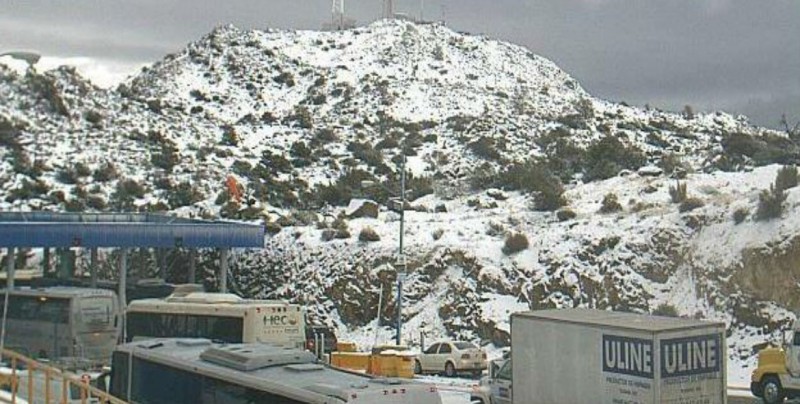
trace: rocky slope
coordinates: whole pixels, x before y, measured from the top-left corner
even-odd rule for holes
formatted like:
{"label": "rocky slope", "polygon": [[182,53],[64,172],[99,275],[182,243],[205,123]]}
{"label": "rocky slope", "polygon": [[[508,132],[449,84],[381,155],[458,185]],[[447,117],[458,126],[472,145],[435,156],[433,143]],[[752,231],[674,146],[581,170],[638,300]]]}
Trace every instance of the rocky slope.
{"label": "rocky slope", "polygon": [[[780,164],[795,164],[799,152],[793,137],[749,125],[746,118],[723,114],[677,114],[631,107],[594,98],[555,64],[518,46],[451,31],[443,26],[386,21],[343,32],[244,31],[223,26],[111,90],[100,90],[68,68],[42,73],[22,73],[0,66],[0,209],[92,211],[119,210],[166,211],[181,215],[263,221],[271,232],[263,251],[245,251],[233,257],[234,288],[251,297],[281,297],[310,304],[313,319],[337,326],[344,335],[365,342],[390,336],[399,214],[382,207],[376,217],[348,217],[350,199],[364,197],[384,203],[392,196],[383,187],[362,187],[364,179],[397,191],[397,173],[405,155],[410,190],[405,237],[409,274],[405,291],[405,336],[415,341],[421,328],[431,337],[450,336],[508,344],[508,313],[532,308],[585,306],[645,312],[659,311],[726,321],[730,326],[731,363],[752,362],[752,345],[763,341],[793,317],[798,300],[792,290],[797,270],[797,189],[788,187],[781,217],[756,221],[760,195],[774,180]],[[240,203],[232,201],[223,182],[232,174],[247,197]],[[385,324],[374,323],[382,284]],[[688,189],[684,199],[673,195],[677,177]],[[214,285],[211,254],[205,255],[209,287]],[[180,260],[170,275],[181,281]],[[142,263],[142,277],[154,269]]]}

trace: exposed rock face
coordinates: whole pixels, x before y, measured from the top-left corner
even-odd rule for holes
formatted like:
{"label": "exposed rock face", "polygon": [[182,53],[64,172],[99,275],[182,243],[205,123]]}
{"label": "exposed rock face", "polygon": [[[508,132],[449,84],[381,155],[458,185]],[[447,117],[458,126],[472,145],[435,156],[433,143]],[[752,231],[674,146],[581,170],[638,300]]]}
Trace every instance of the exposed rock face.
{"label": "exposed rock face", "polygon": [[379,213],[380,208],[378,204],[374,201],[358,199],[353,199],[350,203],[346,211],[346,215],[350,218],[377,218]]}
{"label": "exposed rock face", "polygon": [[779,304],[795,312],[800,311],[800,292],[797,287],[800,279],[800,236],[795,235],[783,240],[777,240],[765,246],[747,249],[742,252],[742,258],[738,267],[732,270],[733,275],[732,283],[737,285],[742,291],[752,295],[760,300],[771,301]]}

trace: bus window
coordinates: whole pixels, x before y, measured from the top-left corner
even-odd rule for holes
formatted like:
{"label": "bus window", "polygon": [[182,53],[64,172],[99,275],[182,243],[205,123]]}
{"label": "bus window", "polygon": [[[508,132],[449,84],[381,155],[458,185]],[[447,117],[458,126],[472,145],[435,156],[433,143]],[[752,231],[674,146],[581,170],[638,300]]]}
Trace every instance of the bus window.
{"label": "bus window", "polygon": [[75,299],[80,307],[77,308],[80,315],[80,332],[105,331],[112,327],[114,312],[114,302],[112,297],[96,297],[94,298],[89,298]]}
{"label": "bus window", "polygon": [[176,402],[187,402],[202,403],[202,375],[194,374],[167,366],[139,359],[134,357],[132,372],[131,401],[152,404],[170,404]]}
{"label": "bus window", "polygon": [[[69,316],[70,310],[69,303],[69,299],[28,296],[9,296],[9,304],[7,316],[10,319],[32,321],[44,321],[50,323],[60,323],[65,324],[69,322]],[[3,310],[3,302],[0,298],[0,310]]]}
{"label": "bus window", "polygon": [[241,343],[243,338],[243,318],[225,317],[208,317],[208,335],[210,339],[231,343]]}
{"label": "bus window", "polygon": [[129,357],[127,353],[115,352],[112,358],[110,393],[115,396],[120,398],[127,399],[128,363]]}
{"label": "bus window", "polygon": [[243,318],[175,314],[141,313],[132,312],[127,315],[127,322],[128,328],[127,333],[129,341],[145,338],[166,338],[170,337],[187,338],[204,338],[231,343],[241,343],[243,336]]}

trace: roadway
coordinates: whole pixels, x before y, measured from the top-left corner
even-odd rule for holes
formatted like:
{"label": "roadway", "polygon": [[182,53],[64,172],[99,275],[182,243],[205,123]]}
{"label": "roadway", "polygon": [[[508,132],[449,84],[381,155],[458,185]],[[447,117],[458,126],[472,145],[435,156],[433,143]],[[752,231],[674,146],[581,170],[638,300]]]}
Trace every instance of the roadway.
{"label": "roadway", "polygon": [[[469,397],[469,387],[464,386],[464,383],[439,381],[438,377],[428,381],[433,382],[437,384],[441,395],[443,404],[470,404]],[[761,400],[752,396],[748,391],[737,389],[733,389],[729,391],[727,404],[762,404]],[[785,402],[787,404],[800,404],[800,400],[793,400]]]}

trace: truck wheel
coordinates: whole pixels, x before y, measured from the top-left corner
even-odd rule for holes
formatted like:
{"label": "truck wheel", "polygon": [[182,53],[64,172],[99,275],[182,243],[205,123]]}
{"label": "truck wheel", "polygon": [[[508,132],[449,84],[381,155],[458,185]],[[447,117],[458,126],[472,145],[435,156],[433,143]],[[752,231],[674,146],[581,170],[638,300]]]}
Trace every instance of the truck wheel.
{"label": "truck wheel", "polygon": [[762,395],[763,401],[767,404],[775,404],[782,403],[785,398],[785,393],[782,388],[780,382],[778,378],[774,376],[767,376],[762,382]]}
{"label": "truck wheel", "polygon": [[417,374],[422,374],[422,372],[421,363],[418,361],[420,360],[415,360],[414,373]]}
{"label": "truck wheel", "polygon": [[445,376],[448,377],[455,377],[456,375],[455,369],[453,363],[451,362],[447,362],[445,366]]}

